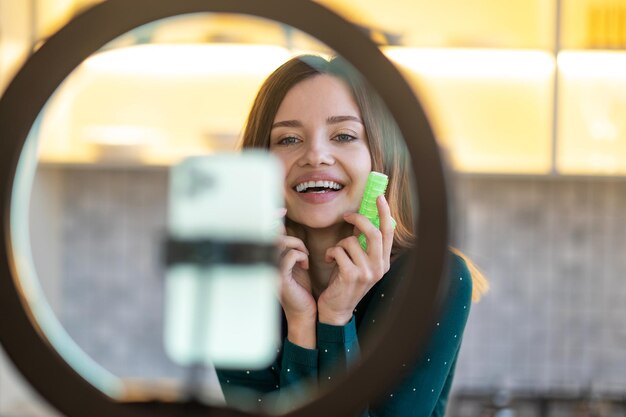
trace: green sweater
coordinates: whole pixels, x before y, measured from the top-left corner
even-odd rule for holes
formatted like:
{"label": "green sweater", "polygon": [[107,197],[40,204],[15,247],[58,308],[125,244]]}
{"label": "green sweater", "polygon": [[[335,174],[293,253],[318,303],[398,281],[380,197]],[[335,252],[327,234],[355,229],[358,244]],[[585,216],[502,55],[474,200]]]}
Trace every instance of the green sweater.
{"label": "green sweater", "polygon": [[[344,371],[353,362],[359,358],[359,341],[366,344],[369,339],[364,336],[376,326],[376,318],[383,314],[387,306],[393,299],[393,279],[403,271],[402,258],[394,262],[389,272],[373,287],[359,303],[350,322],[343,326],[335,326],[317,323],[317,349],[306,349],[292,343],[286,337],[286,323],[283,322],[283,344],[274,363],[268,368],[261,370],[217,370],[218,375],[227,403],[244,408],[257,408],[275,400],[276,396],[268,395],[286,387],[295,388],[303,380],[318,380],[320,385],[329,383],[338,372]],[[440,314],[425,355],[409,369],[399,369],[405,375],[404,379],[381,400],[373,404],[360,415],[375,417],[444,416],[463,333],[470,309],[472,286],[470,274],[463,260],[455,255],[450,255],[451,283],[443,310]],[[299,391],[291,389],[283,392],[294,397]],[[303,397],[293,401],[302,401],[307,398],[304,391]]]}

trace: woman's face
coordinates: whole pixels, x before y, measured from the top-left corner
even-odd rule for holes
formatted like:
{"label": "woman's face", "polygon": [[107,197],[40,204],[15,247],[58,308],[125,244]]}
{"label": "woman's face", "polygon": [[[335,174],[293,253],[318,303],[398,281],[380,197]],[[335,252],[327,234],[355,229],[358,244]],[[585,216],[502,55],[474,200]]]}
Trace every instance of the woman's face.
{"label": "woman's face", "polygon": [[343,222],[344,213],[357,211],[371,166],[371,158],[367,138],[359,109],[348,88],[341,79],[328,75],[318,75],[298,83],[287,93],[278,110],[271,130],[270,151],[282,161],[285,171],[285,196],[288,218],[310,228],[324,228]]}

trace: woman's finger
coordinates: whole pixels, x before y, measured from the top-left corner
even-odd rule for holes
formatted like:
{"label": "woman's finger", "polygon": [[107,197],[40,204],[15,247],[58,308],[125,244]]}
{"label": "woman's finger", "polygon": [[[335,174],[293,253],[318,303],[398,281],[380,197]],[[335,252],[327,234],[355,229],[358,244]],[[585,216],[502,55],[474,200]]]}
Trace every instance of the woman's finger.
{"label": "woman's finger", "polygon": [[378,259],[382,257],[383,253],[381,231],[377,229],[375,225],[366,217],[357,213],[348,213],[343,217],[347,222],[352,224],[364,234],[367,240],[367,253],[374,259]]}
{"label": "woman's finger", "polygon": [[369,282],[372,280],[377,280],[383,276],[385,271],[384,269],[385,265],[382,259],[374,259],[363,251],[357,238],[352,236],[338,242],[337,246],[342,247],[352,261],[352,263],[358,267],[359,273],[359,277],[365,282]]}
{"label": "woman's finger", "polygon": [[344,274],[348,276],[354,273],[356,267],[348,255],[345,251],[345,249],[339,246],[334,246],[327,249],[325,254],[325,258],[326,262],[330,262],[335,261],[340,270]]}
{"label": "woman's finger", "polygon": [[[393,245],[394,231],[395,229],[394,222],[391,216],[391,210],[384,195],[382,195],[377,198],[377,205],[380,221],[380,230],[382,237],[383,258],[387,260],[388,264]],[[387,265],[387,270],[390,268]]]}
{"label": "woman's finger", "polygon": [[361,247],[357,237],[355,236],[350,236],[343,239],[335,245],[343,248],[350,258],[355,265],[360,268],[367,266],[369,264],[370,260],[369,256]]}
{"label": "woman's finger", "polygon": [[287,208],[281,208],[276,211],[275,216],[275,223],[274,227],[277,233],[277,234],[282,235],[286,234],[286,230],[283,217],[284,218],[287,212]]}
{"label": "woman's finger", "polygon": [[291,249],[295,249],[309,255],[309,252],[304,243],[301,239],[292,236],[282,235],[284,236],[279,236],[278,241],[278,248],[281,253],[282,254]]}
{"label": "woman's finger", "polygon": [[295,249],[291,249],[284,255],[280,263],[279,269],[282,277],[290,276],[293,269],[296,264],[305,270],[309,268],[309,262],[308,255],[300,251]]}

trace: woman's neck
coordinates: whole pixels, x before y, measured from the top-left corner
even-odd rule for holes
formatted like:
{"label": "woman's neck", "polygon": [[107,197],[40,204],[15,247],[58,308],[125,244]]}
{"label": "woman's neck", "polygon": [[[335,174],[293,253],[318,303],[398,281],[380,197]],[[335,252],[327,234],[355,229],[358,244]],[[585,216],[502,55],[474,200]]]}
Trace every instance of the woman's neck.
{"label": "woman's neck", "polygon": [[325,257],[326,251],[337,244],[341,240],[351,235],[353,230],[353,225],[346,223],[336,225],[322,229],[303,228],[303,240],[309,252],[309,272],[312,283],[313,295],[317,299],[319,295],[328,285],[332,271],[336,266],[335,262],[326,262]]}

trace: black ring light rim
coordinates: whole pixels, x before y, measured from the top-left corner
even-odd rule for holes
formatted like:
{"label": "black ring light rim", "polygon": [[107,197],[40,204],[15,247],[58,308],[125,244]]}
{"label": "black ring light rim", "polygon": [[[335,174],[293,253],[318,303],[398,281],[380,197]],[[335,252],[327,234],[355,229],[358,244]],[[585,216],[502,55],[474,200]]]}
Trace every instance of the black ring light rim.
{"label": "black ring light rim", "polygon": [[397,294],[402,302],[394,304],[381,325],[384,329],[378,336],[378,340],[393,340],[397,343],[377,343],[347,375],[331,391],[320,391],[317,398],[285,415],[296,417],[327,415],[349,415],[367,404],[368,399],[380,397],[391,383],[398,380],[401,364],[411,362],[423,349],[440,305],[440,296],[448,284],[446,269],[448,234],[448,212],[443,163],[436,142],[421,105],[400,73],[359,29],[320,5],[306,0],[184,0],[107,0],[78,16],[47,41],[24,65],[0,99],[0,168],[2,221],[1,225],[0,292],[0,340],[10,358],[35,389],[55,407],[70,417],[82,417],[88,413],[94,417],[157,415],[206,415],[209,411],[218,416],[249,416],[253,414],[208,405],[172,404],[135,405],[113,401],[84,380],[49,346],[20,291],[11,245],[10,208],[16,167],[29,130],[44,104],[60,84],[78,64],[109,41],[143,24],[168,17],[199,12],[220,12],[252,15],[284,23],[309,34],[332,48],[360,71],[382,98],[396,119],[411,155],[419,205],[419,239],[410,260],[408,279],[403,280]]}

